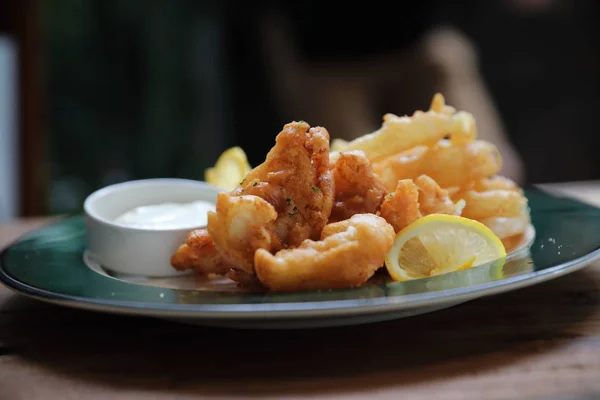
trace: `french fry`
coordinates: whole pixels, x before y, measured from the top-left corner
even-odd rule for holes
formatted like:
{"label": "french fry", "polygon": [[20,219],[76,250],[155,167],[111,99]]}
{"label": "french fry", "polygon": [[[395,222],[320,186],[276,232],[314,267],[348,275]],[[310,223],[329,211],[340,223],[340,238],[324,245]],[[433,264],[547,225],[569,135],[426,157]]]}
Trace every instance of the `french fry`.
{"label": "french fry", "polygon": [[527,199],[518,191],[499,189],[496,189],[483,192],[478,192],[473,190],[461,193],[460,198],[467,202],[464,209],[461,216],[479,221],[494,217],[514,217],[523,215],[526,211],[527,203]]}
{"label": "french fry", "polygon": [[521,191],[517,184],[511,180],[505,177],[498,175],[492,177],[473,182],[468,188],[463,188],[463,190],[469,188],[476,191],[481,192],[497,189],[500,189],[516,191]]}
{"label": "french fry", "polygon": [[432,147],[418,146],[387,158],[379,162],[373,164],[373,168],[389,191],[394,189],[398,181],[402,179],[413,179],[423,174],[432,177],[442,188],[462,187],[470,183],[496,174],[502,166],[502,160],[497,148],[489,142],[478,140],[468,144],[453,146],[448,140],[442,140]]}
{"label": "french fry", "polygon": [[336,138],[331,140],[331,144],[330,147],[332,152],[340,151],[344,149],[347,146],[348,142],[348,141],[342,139]]}
{"label": "french fry", "polygon": [[480,220],[481,224],[482,223],[492,230],[500,239],[503,239],[511,237],[524,233],[530,224],[530,218],[528,214],[524,214],[514,217],[492,217]]}
{"label": "french fry", "polygon": [[499,175],[475,181],[459,188],[455,187],[449,192],[453,201],[465,201],[465,208],[462,215],[477,220],[492,230],[504,243],[507,251],[522,240],[530,224],[530,217],[527,207],[527,201],[521,188],[514,182],[507,178]]}
{"label": "french fry", "polygon": [[430,110],[439,113],[447,115],[453,115],[457,110],[453,107],[445,104],[445,99],[441,93],[436,93],[433,98],[430,106]]}
{"label": "french fry", "polygon": [[475,119],[471,114],[464,112],[455,112],[454,108],[446,106],[441,94],[436,94],[432,102],[431,108],[428,112],[416,111],[411,117],[392,114],[384,115],[382,127],[376,131],[358,138],[348,143],[342,148],[332,152],[330,157],[334,162],[339,155],[339,151],[362,150],[372,163],[393,155],[417,146],[432,146],[445,137],[449,136],[452,144],[461,145],[473,142],[476,138],[476,130]]}

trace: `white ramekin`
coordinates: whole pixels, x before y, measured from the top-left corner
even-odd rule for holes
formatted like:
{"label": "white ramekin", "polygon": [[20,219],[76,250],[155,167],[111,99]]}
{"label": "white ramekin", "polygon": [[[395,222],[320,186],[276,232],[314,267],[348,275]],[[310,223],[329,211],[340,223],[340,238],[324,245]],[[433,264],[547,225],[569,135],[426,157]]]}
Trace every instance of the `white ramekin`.
{"label": "white ramekin", "polygon": [[118,273],[154,277],[172,276],[181,274],[170,265],[170,257],[185,240],[190,231],[205,226],[195,226],[178,229],[149,229],[119,225],[113,222],[116,217],[136,207],[167,202],[189,202],[202,200],[215,203],[217,195],[222,190],[205,182],[172,178],[129,181],[105,187],[89,195],[84,202],[84,210],[87,233],[87,255],[104,268]]}

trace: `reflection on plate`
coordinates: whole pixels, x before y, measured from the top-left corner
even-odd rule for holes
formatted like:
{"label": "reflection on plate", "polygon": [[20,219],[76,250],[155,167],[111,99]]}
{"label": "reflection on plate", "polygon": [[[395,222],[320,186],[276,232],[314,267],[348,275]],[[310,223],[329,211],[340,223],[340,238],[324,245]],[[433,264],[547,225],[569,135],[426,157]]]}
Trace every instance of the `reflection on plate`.
{"label": "reflection on plate", "polygon": [[90,267],[82,260],[87,239],[82,217],[72,217],[29,234],[5,250],[0,257],[0,281],[16,291],[41,300],[79,308],[136,315],[147,315],[199,324],[256,328],[293,328],[365,323],[409,316],[448,307],[484,296],[496,294],[531,285],[575,271],[600,257],[600,210],[574,200],[556,197],[537,190],[527,190],[536,240],[514,249],[504,265],[493,263],[434,277],[404,282],[390,282],[385,273],[380,273],[361,288],[293,293],[256,293],[241,291],[227,280],[204,281],[191,275],[174,278],[149,280],[144,278],[113,276],[87,260]]}
{"label": "reflection on plate", "polygon": [[178,276],[153,278],[155,277],[137,276],[123,274],[104,268],[85,251],[83,257],[85,264],[93,271],[107,277],[135,284],[174,289],[196,291],[220,291],[243,292],[249,292],[248,289],[239,288],[236,283],[226,277],[215,276],[213,277],[206,277],[191,273]]}

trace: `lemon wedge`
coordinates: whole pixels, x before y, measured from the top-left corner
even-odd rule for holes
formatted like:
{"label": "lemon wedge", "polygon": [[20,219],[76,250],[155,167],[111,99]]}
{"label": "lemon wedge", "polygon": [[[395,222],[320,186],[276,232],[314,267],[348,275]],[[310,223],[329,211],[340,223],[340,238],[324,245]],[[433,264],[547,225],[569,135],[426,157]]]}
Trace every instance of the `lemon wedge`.
{"label": "lemon wedge", "polygon": [[216,164],[212,168],[208,168],[205,172],[205,181],[228,191],[235,189],[251,169],[245,153],[242,148],[236,146],[228,149],[221,154],[217,160]]}
{"label": "lemon wedge", "polygon": [[491,230],[481,223],[464,217],[438,214],[431,214],[420,219],[403,229],[396,235],[393,246],[388,253],[385,262],[386,268],[394,281],[403,281],[427,277],[465,269],[490,262],[504,262],[506,251],[501,241]]}

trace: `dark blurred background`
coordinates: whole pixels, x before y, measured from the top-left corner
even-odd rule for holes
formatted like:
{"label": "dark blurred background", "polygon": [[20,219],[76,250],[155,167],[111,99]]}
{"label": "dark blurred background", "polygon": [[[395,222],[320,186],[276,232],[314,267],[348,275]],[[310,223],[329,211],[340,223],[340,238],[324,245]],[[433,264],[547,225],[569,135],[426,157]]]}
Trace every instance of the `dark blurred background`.
{"label": "dark blurred background", "polygon": [[0,221],[15,217],[80,211],[83,199],[96,188],[125,180],[153,177],[176,177],[203,179],[204,169],[214,164],[221,151],[236,144],[244,148],[252,165],[260,163],[284,123],[302,119],[328,128],[332,137],[351,138],[379,127],[383,113],[404,114],[427,108],[434,92],[441,91],[450,104],[474,113],[481,137],[495,142],[506,156],[506,174],[525,184],[600,178],[599,146],[600,136],[595,118],[600,108],[599,66],[600,48],[598,0],[545,0],[431,1],[407,2],[395,7],[372,0],[357,7],[324,2],[117,0],[5,0],[0,3]]}

